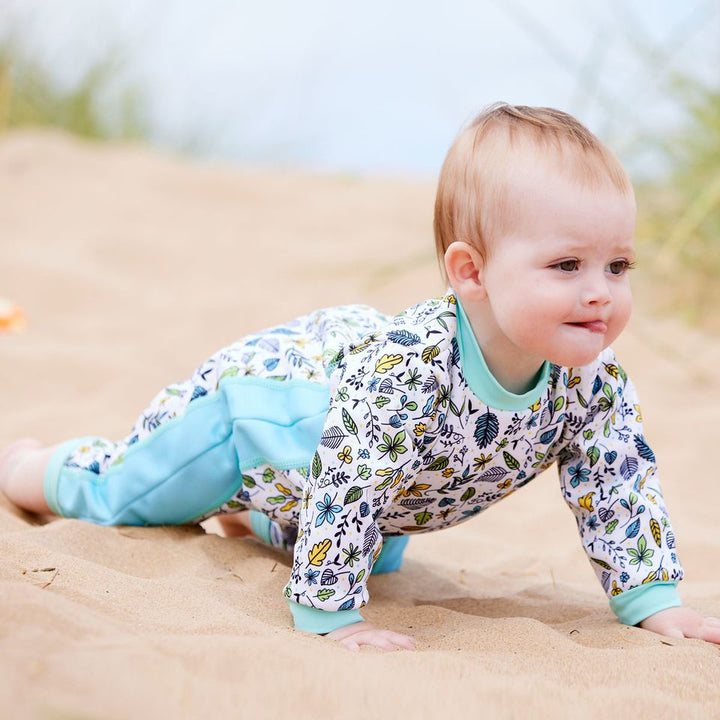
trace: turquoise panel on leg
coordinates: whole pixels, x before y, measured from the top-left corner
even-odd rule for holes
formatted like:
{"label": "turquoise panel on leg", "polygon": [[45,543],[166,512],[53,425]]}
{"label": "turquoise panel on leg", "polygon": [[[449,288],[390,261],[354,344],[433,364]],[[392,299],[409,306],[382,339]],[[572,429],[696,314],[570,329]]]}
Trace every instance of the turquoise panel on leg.
{"label": "turquoise panel on leg", "polygon": [[375,575],[393,572],[399,570],[402,564],[404,551],[409,541],[409,536],[391,536],[383,539],[383,543],[380,554],[372,567],[371,574]]}
{"label": "turquoise panel on leg", "polygon": [[267,462],[282,470],[309,465],[320,439],[329,401],[328,387],[306,381],[276,381],[253,378],[228,378],[221,383],[217,392],[193,401],[183,416],[168,421],[150,435],[128,449],[122,461],[101,474],[78,468],[61,466],[56,477],[46,477],[46,494],[52,496],[56,507],[63,516],[80,518],[107,525],[145,525],[182,524],[204,515],[233,497],[242,485],[242,471]]}

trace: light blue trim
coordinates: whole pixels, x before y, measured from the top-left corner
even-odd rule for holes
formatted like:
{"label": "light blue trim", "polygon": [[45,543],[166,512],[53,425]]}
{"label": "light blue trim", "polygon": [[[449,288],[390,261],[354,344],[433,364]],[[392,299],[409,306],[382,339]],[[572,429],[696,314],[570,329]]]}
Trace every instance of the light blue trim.
{"label": "light blue trim", "polygon": [[383,544],[379,555],[371,570],[372,575],[384,574],[399,570],[402,564],[404,551],[409,541],[409,536],[392,536],[383,539]]}
{"label": "light blue trim", "polygon": [[494,377],[488,367],[475,337],[470,323],[457,297],[457,327],[456,338],[459,348],[463,375],[468,385],[475,395],[485,404],[495,409],[502,410],[517,411],[526,409],[539,400],[547,386],[550,375],[550,365],[547,361],[541,366],[537,380],[531,389],[520,395],[509,392]]}
{"label": "light blue trim", "polygon": [[259,378],[224,378],[216,392],[191,402],[183,415],[169,420],[145,438],[129,447],[122,460],[100,475],[85,469],[68,467],[58,460],[46,476],[46,485],[53,507],[66,517],[75,517],[106,525],[143,525],[182,524],[197,519],[231,499],[242,488],[242,471],[267,463],[281,470],[308,466],[319,443],[329,405],[329,386],[308,381],[294,380],[281,382]]}
{"label": "light blue trim", "polygon": [[358,610],[328,611],[299,604],[288,599],[288,605],[293,616],[295,628],[309,633],[320,634],[326,634],[342,627],[364,621]]}
{"label": "light blue trim", "polygon": [[635,625],[651,615],[668,608],[681,606],[682,602],[676,590],[677,582],[654,582],[638,586],[622,593],[610,599],[610,607],[621,622],[627,625]]}
{"label": "light blue trim", "polygon": [[249,514],[251,530],[258,539],[267,544],[272,544],[270,531],[272,522],[270,518],[262,512],[254,510],[251,510]]}
{"label": "light blue trim", "polygon": [[52,512],[58,516],[65,517],[58,501],[58,482],[62,468],[68,457],[79,447],[83,445],[92,443],[95,439],[94,437],[83,437],[69,440],[64,442],[55,448],[52,454],[45,471],[43,486],[45,499]]}

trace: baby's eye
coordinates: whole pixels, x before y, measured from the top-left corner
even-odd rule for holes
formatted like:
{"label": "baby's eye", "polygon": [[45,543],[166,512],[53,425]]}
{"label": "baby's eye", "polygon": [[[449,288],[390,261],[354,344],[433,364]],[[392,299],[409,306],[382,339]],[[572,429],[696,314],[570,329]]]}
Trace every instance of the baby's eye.
{"label": "baby's eye", "polygon": [[610,274],[615,275],[621,275],[633,267],[633,264],[628,261],[624,259],[611,262],[607,267],[607,270]]}
{"label": "baby's eye", "polygon": [[569,259],[556,263],[554,267],[564,272],[575,272],[579,267],[579,262],[574,259]]}

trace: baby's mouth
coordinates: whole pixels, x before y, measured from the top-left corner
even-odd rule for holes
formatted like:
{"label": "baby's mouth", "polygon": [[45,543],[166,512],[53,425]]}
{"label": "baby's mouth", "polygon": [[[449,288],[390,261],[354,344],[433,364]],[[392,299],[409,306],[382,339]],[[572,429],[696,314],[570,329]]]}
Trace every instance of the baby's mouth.
{"label": "baby's mouth", "polygon": [[592,333],[603,334],[607,332],[607,323],[601,320],[593,320],[591,321],[566,323],[569,325],[587,330]]}

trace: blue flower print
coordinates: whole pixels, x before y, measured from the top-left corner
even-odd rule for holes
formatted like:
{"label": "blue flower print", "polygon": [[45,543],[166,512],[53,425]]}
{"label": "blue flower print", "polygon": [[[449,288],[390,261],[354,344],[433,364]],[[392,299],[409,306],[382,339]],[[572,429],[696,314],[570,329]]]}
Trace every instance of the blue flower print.
{"label": "blue flower print", "polygon": [[360,450],[358,454],[360,458],[365,459],[369,459],[370,455],[369,451],[365,448],[364,448]]}
{"label": "blue flower print", "polygon": [[568,471],[570,476],[570,483],[573,488],[576,488],[582,482],[587,482],[590,474],[590,470],[586,468],[582,469],[582,463],[578,463],[577,465],[569,467]]}
{"label": "blue flower print", "polygon": [[320,512],[315,523],[315,527],[319,527],[326,522],[333,523],[335,519],[335,513],[339,513],[342,509],[342,506],[333,504],[335,498],[326,493],[322,502],[317,502],[316,507]]}
{"label": "blue flower print", "polygon": [[317,583],[317,579],[320,574],[319,570],[310,569],[305,573],[305,577],[309,586]]}

